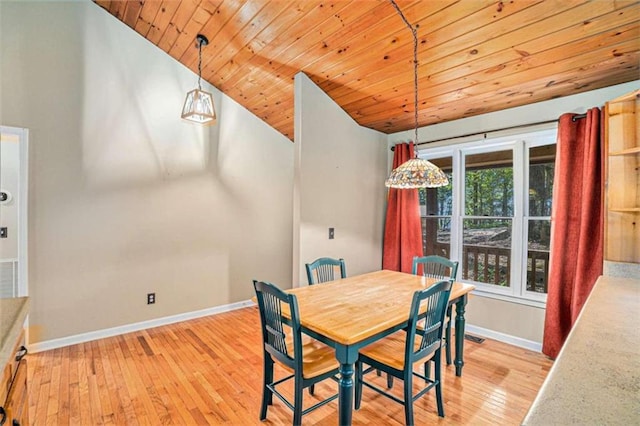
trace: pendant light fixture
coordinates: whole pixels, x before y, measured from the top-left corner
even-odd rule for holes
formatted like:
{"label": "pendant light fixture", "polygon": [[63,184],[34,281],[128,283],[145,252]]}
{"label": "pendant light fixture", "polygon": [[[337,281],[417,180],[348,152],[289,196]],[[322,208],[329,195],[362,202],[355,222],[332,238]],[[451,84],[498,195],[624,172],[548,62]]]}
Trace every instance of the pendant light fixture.
{"label": "pendant light fixture", "polygon": [[198,88],[187,93],[181,116],[183,119],[203,124],[214,124],[216,117],[212,94],[201,89],[201,71],[202,55],[201,57],[202,46],[208,45],[208,40],[204,35],[198,34],[196,38],[198,45]]}
{"label": "pendant light fixture", "polygon": [[[385,185],[392,188],[405,189],[423,188],[427,187],[431,188],[445,186],[449,183],[448,178],[442,170],[432,163],[424,159],[418,158],[417,152],[415,158],[409,160],[392,170],[389,178],[385,181]],[[414,92],[414,108],[415,130],[414,143],[418,142],[418,65],[417,50],[418,46],[417,31],[408,21],[394,0],[389,0],[404,22],[411,31],[413,36]]]}

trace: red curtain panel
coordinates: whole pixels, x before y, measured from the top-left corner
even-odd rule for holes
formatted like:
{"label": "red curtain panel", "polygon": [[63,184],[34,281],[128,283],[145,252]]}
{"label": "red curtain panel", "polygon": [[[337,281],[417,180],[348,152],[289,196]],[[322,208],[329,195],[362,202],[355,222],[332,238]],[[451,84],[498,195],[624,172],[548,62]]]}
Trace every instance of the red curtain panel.
{"label": "red curtain panel", "polygon": [[601,115],[598,107],[588,110],[585,118],[573,120],[574,114],[564,114],[559,119],[552,214],[550,267],[542,352],[552,358],[556,358],[595,282],[602,273],[603,253],[603,143],[601,131]]}
{"label": "red curtain panel", "polygon": [[[419,197],[417,189],[403,189],[389,188],[383,247],[383,269],[411,273],[413,256],[422,256],[422,234],[419,207]],[[414,146],[412,142],[395,145],[393,165],[394,169],[405,162],[414,157]]]}

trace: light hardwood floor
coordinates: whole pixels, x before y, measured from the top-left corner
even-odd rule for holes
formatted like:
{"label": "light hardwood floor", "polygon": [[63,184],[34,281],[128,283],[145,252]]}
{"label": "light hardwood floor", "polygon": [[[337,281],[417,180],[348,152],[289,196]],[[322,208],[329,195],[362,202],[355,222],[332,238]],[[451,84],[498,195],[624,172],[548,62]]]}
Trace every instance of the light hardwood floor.
{"label": "light hardwood floor", "polygon": [[[116,424],[147,425],[235,424],[239,425],[262,424],[258,418],[261,398],[262,358],[258,311],[255,306],[231,312],[29,355],[29,414],[32,425],[85,425]],[[541,354],[486,339],[482,344],[466,341],[463,377],[456,377],[453,365],[444,369],[443,391],[446,418],[437,417],[433,391],[415,402],[415,424],[443,423],[448,424],[498,424],[513,425],[520,424],[550,368],[552,362]],[[361,409],[353,414],[353,425],[404,424],[403,407],[365,388]],[[337,425],[337,402],[335,401],[303,417],[303,424]],[[292,412],[274,397],[274,405],[269,408],[267,424],[282,425],[292,424]],[[328,381],[316,386],[315,398],[305,393],[305,406],[337,391],[337,383]],[[402,390],[401,382],[396,381],[395,390]]]}

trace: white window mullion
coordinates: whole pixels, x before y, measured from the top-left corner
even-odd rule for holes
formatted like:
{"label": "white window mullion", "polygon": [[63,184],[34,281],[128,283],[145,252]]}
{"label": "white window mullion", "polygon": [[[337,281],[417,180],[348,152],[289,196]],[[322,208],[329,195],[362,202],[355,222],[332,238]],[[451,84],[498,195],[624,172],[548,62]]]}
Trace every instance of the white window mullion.
{"label": "white window mullion", "polygon": [[523,216],[525,213],[526,204],[525,200],[528,186],[527,182],[528,166],[527,156],[524,152],[524,142],[520,141],[514,147],[514,166],[513,170],[514,186],[514,215],[513,220],[511,256],[512,261],[511,263],[512,289],[514,296],[522,296],[526,287],[527,251],[526,227],[524,225]]}
{"label": "white window mullion", "polygon": [[454,260],[458,260],[460,265],[459,267],[458,276],[462,278],[462,231],[462,218],[461,220],[463,206],[464,192],[464,179],[461,149],[456,149],[452,154],[452,164],[454,185],[453,186],[452,218],[451,243],[451,251],[454,255]]}

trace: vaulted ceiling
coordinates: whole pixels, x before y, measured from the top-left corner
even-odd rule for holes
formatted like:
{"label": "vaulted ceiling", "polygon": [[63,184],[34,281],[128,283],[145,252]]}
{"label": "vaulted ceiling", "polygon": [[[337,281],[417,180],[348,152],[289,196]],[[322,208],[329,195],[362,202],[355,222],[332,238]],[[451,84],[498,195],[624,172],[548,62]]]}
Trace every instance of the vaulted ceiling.
{"label": "vaulted ceiling", "polygon": [[[295,73],[304,72],[360,125],[388,133],[409,129],[414,127],[413,39],[410,31],[387,0],[322,1],[314,0],[154,0],[122,1],[94,0],[97,4],[196,73],[198,65],[197,34],[205,34],[210,44],[202,49],[202,77],[289,138],[293,139],[294,94],[293,80]],[[494,1],[472,0],[397,0],[409,23],[418,26],[419,100],[419,124],[423,126],[574,94],[640,79],[640,2],[617,0],[530,0]]]}

